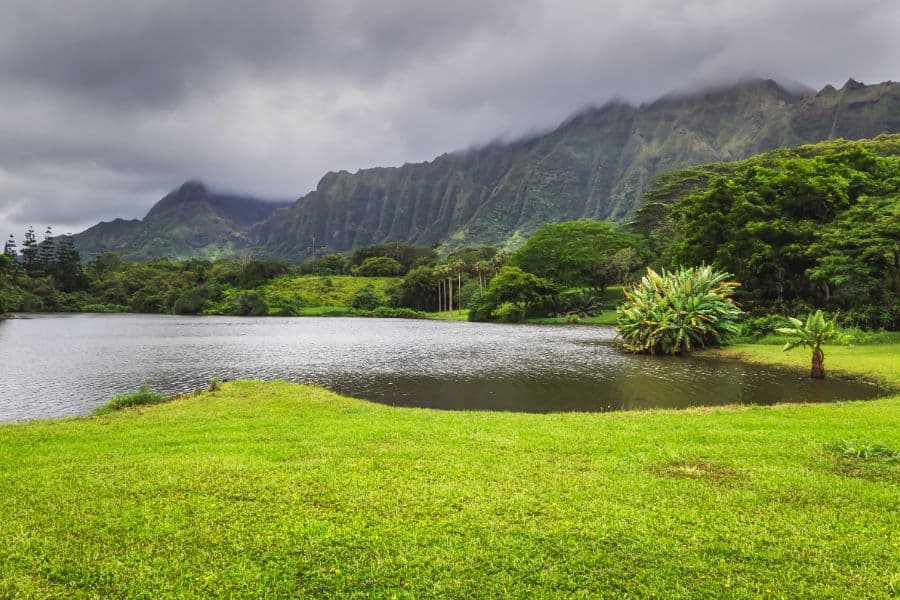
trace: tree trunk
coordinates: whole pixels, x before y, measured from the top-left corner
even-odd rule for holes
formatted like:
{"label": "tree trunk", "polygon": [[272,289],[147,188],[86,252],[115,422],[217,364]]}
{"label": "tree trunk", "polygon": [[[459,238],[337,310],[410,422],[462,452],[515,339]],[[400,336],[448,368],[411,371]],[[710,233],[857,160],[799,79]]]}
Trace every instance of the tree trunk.
{"label": "tree trunk", "polygon": [[816,379],[825,379],[824,360],[824,356],[821,350],[817,348],[813,350],[811,370],[811,378]]}
{"label": "tree trunk", "polygon": [[449,312],[452,313],[453,311],[453,287],[452,282],[453,284],[452,278],[448,278],[449,290],[449,296],[448,294],[449,302]]}

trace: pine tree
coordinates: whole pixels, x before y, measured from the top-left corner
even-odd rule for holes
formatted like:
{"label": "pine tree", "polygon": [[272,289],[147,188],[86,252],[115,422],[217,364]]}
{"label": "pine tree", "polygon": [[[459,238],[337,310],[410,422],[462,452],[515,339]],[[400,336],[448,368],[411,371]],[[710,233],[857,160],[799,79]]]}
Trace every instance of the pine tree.
{"label": "pine tree", "polygon": [[53,237],[52,227],[48,226],[45,232],[44,239],[39,248],[37,258],[38,263],[45,273],[52,273],[56,262],[56,251],[55,244]]}
{"label": "pine tree", "polygon": [[87,281],[82,269],[80,254],[76,249],[71,234],[67,234],[61,238],[56,255],[56,276],[57,284],[62,291],[69,292],[85,288]]}
{"label": "pine tree", "polygon": [[16,247],[16,242],[12,233],[9,237],[4,246],[4,255],[15,261],[17,256]]}
{"label": "pine tree", "polygon": [[21,251],[23,265],[26,271],[31,272],[37,268],[37,260],[38,248],[35,233],[33,227],[29,227],[25,234]]}

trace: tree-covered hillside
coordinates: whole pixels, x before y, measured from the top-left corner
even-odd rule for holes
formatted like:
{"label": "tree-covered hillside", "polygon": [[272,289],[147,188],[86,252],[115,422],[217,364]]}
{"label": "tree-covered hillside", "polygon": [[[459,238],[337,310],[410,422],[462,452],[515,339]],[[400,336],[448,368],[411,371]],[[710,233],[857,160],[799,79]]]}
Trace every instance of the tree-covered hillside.
{"label": "tree-covered hillside", "polygon": [[240,249],[248,245],[247,233],[251,226],[268,218],[287,203],[269,202],[250,197],[211,193],[202,183],[189,181],[157,202],[142,220],[127,220],[119,219],[109,222],[102,222],[74,236],[75,246],[86,259],[108,251],[118,251],[130,260],[148,260],[161,257],[180,259],[232,256]]}

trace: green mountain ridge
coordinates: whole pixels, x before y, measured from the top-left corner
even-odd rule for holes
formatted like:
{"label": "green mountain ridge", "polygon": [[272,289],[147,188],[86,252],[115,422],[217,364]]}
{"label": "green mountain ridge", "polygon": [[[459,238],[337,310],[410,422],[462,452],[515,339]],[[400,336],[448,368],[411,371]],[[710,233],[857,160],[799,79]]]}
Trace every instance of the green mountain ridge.
{"label": "green mountain ridge", "polygon": [[232,254],[248,245],[248,231],[253,225],[270,217],[278,209],[289,204],[284,202],[270,202],[250,197],[210,193],[202,183],[190,180],[157,202],[142,220],[127,220],[119,219],[109,222],[102,222],[72,237],[77,248],[86,258],[107,250],[120,251],[129,259],[144,260],[165,256],[173,258],[213,258]]}
{"label": "green mountain ridge", "polygon": [[691,166],[746,158],[760,152],[837,138],[860,139],[900,131],[900,84],[891,81],[867,86],[851,79],[838,90],[829,85],[816,93],[790,91],[772,80],[757,79],[692,93],[669,94],[654,102],[635,106],[619,100],[579,112],[552,131],[507,143],[495,143],[473,150],[444,154],[429,162],[327,173],[313,191],[250,226],[225,219],[220,209],[196,212],[191,220],[174,222],[167,220],[137,226],[114,222],[87,236],[95,227],[75,237],[79,249],[88,249],[87,241],[105,240],[109,249],[124,249],[131,258],[167,255],[215,256],[251,245],[261,254],[291,261],[304,260],[313,239],[327,243],[329,251],[344,252],[369,244],[391,241],[440,246],[442,250],[473,244],[488,244],[510,248],[518,245],[543,223],[583,218],[625,220],[643,202],[643,195],[658,175]]}

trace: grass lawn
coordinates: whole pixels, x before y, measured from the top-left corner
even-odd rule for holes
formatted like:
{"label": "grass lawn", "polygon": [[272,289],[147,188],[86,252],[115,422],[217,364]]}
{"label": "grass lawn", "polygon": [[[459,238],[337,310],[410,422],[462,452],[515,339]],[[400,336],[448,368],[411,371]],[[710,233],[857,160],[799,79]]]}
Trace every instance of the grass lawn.
{"label": "grass lawn", "polygon": [[[832,449],[838,441],[900,449],[900,396],[870,402],[593,414],[529,414],[439,411],[393,408],[342,397],[321,389],[280,382],[232,382],[215,392],[101,416],[0,426],[0,597],[162,597],[166,596],[455,597],[607,596],[612,597],[776,597],[889,598],[900,594],[900,464],[875,455],[866,460],[841,456]],[[847,368],[878,369],[877,360],[854,355]],[[835,348],[825,359],[837,368],[841,361]]]}
{"label": "grass lawn", "polygon": [[[900,388],[900,343],[851,346],[824,346],[826,374],[857,376],[878,381]],[[725,356],[729,356],[760,363],[794,366],[808,372],[811,360],[811,351],[807,348],[797,348],[787,352],[782,351],[782,345],[762,344],[741,344],[709,352]]]}
{"label": "grass lawn", "polygon": [[[616,325],[616,312],[613,310],[605,310],[595,316],[585,317],[580,319],[578,324],[601,325]],[[527,319],[526,322],[530,324],[567,324],[566,317],[543,317],[541,318],[535,318]]]}
{"label": "grass lawn", "polygon": [[439,312],[429,312],[425,313],[429,319],[437,320],[460,321],[467,321],[469,312],[467,308],[460,310],[455,310],[451,312],[447,311]]}

